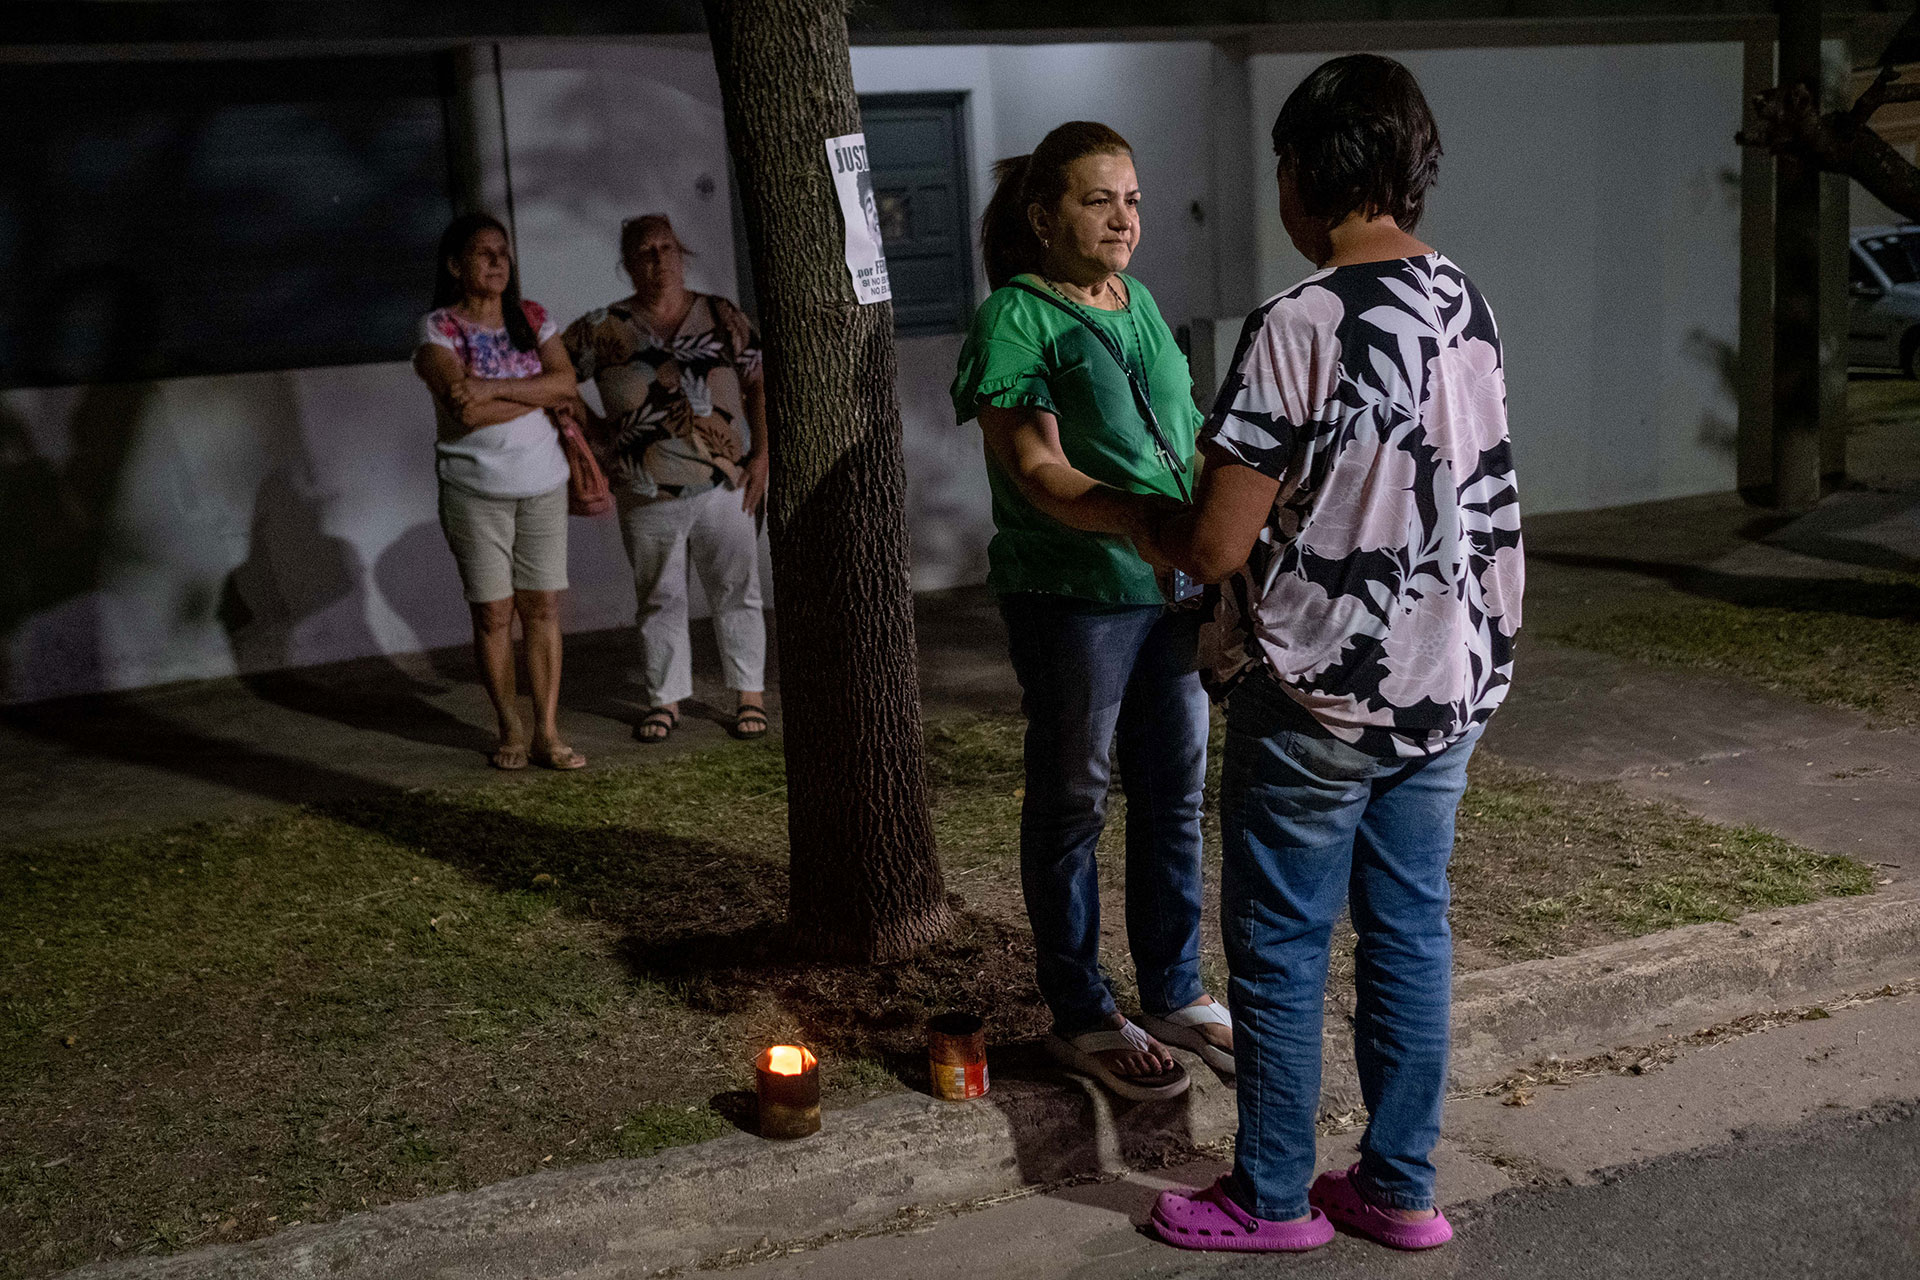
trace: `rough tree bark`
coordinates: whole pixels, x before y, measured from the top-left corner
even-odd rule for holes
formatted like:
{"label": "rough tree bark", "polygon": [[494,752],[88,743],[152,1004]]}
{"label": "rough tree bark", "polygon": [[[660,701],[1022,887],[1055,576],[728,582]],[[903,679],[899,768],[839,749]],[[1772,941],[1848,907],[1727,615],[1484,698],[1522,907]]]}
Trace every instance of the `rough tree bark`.
{"label": "rough tree bark", "polygon": [[900,958],[944,933],[951,924],[929,814],[910,587],[903,459],[891,304],[858,304],[844,262],[843,228],[824,140],[860,130],[843,0],[706,0],[730,143],[740,177],[767,360],[771,445],[770,522],[789,801],[790,918],[798,944],[833,955],[872,961]]}

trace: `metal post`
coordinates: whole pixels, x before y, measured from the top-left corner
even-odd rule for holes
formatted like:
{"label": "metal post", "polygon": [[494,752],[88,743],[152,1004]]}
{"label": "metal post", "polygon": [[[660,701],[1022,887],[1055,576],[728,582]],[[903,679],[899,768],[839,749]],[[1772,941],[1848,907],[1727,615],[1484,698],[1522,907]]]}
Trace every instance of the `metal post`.
{"label": "metal post", "polygon": [[[1736,483],[1741,496],[1756,506],[1771,504],[1773,483],[1773,352],[1775,167],[1771,153],[1764,147],[1751,146],[1741,149],[1741,238],[1738,424],[1736,450]],[[1755,122],[1752,104],[1755,97],[1775,84],[1775,42],[1772,35],[1746,42],[1743,119],[1749,129]]]}
{"label": "metal post", "polygon": [[[1820,299],[1821,345],[1820,476],[1822,492],[1830,493],[1843,486],[1846,478],[1849,306],[1848,273],[1851,178],[1844,173],[1821,174],[1821,260]],[[1845,109],[1851,102],[1851,41],[1830,38],[1824,46],[1822,111]]]}
{"label": "metal post", "polygon": [[[1784,510],[1803,511],[1815,506],[1820,494],[1821,327],[1820,322],[1821,229],[1821,176],[1815,164],[1784,154],[1776,160],[1776,194],[1772,473],[1773,505]],[[1817,104],[1821,99],[1821,0],[1779,0],[1779,84],[1783,89],[1802,84]]]}

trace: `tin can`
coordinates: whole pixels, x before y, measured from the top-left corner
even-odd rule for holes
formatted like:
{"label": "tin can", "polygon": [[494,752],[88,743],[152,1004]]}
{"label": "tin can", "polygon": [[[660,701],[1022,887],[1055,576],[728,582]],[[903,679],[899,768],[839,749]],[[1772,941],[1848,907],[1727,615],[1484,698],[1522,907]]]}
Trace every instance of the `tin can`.
{"label": "tin can", "polygon": [[756,1060],[756,1084],[759,1132],[769,1139],[796,1139],[818,1132],[821,1124],[820,1087],[817,1057],[805,1047],[784,1045],[768,1048]]}
{"label": "tin can", "polygon": [[946,1100],[963,1101],[985,1095],[989,1088],[986,1054],[985,1026],[982,1018],[968,1013],[946,1013],[931,1019],[928,1024],[929,1064],[933,1095]]}

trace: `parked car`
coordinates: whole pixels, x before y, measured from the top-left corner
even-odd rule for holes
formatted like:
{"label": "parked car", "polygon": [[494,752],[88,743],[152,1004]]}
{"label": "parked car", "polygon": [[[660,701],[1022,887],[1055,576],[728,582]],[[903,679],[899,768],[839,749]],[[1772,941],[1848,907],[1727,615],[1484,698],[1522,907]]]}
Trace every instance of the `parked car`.
{"label": "parked car", "polygon": [[1852,230],[1849,258],[1849,312],[1848,357],[1849,365],[1900,369],[1910,378],[1920,378],[1920,225],[1859,227]]}

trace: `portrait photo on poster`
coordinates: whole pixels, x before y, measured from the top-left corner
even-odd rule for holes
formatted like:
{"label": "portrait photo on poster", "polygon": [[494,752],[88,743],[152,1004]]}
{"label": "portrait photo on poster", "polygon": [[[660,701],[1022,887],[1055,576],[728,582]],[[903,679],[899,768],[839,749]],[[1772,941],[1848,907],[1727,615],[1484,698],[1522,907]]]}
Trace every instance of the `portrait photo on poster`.
{"label": "portrait photo on poster", "polygon": [[845,226],[845,260],[859,301],[864,304],[890,300],[891,293],[881,233],[878,208],[863,132],[826,139],[826,152]]}

